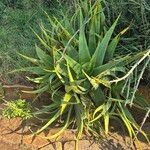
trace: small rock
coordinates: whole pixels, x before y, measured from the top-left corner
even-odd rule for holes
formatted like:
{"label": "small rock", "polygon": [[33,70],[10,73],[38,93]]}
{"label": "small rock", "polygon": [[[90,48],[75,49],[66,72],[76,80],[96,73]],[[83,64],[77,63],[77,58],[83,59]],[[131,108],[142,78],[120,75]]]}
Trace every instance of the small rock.
{"label": "small rock", "polygon": [[55,145],[56,150],[62,150],[62,143],[60,142],[56,142]]}
{"label": "small rock", "polygon": [[0,122],[0,133],[2,134],[9,133],[18,129],[18,130],[22,128],[21,127],[22,122],[21,118],[15,118],[11,119],[1,119]]}
{"label": "small rock", "polygon": [[[75,148],[75,141],[70,141],[72,142],[66,142],[64,145],[64,150],[74,150]],[[80,150],[80,149],[79,148],[79,150]]]}
{"label": "small rock", "polygon": [[12,133],[10,134],[6,134],[1,137],[1,139],[4,143],[5,142],[12,144],[21,144],[22,136],[16,133]]}
{"label": "small rock", "polygon": [[34,147],[39,148],[44,147],[46,145],[51,144],[48,142],[49,141],[41,137],[45,137],[44,133],[40,133],[42,134],[37,135],[39,136],[33,137],[32,134],[26,135],[23,136],[23,144]]}
{"label": "small rock", "polygon": [[21,130],[20,126],[22,122],[20,118],[16,118],[14,119],[1,119],[0,122],[0,140],[7,143],[9,142],[11,144],[20,144],[21,142],[22,136],[16,132],[20,131],[21,131]]}
{"label": "small rock", "polygon": [[79,142],[79,150],[100,150],[99,145],[95,143],[91,143],[90,141],[86,140],[82,140],[80,141]]}
{"label": "small rock", "polygon": [[136,149],[137,150],[142,150],[140,149],[145,150],[150,150],[150,144],[148,145],[147,143],[141,142],[140,143],[137,141],[134,142]]}
{"label": "small rock", "polygon": [[18,145],[14,145],[9,143],[7,143],[0,141],[0,149],[3,150],[23,150],[21,149],[20,148]]}
{"label": "small rock", "polygon": [[[95,143],[90,143],[90,141],[86,140],[80,140],[78,144],[78,150],[101,150],[99,147],[99,145]],[[75,141],[70,141],[72,142],[66,142],[64,145],[64,150],[74,150],[75,148]]]}
{"label": "small rock", "polygon": [[43,148],[40,148],[40,150],[62,150],[62,146],[61,142],[55,142],[57,143],[46,145],[48,146],[44,146]]}
{"label": "small rock", "polygon": [[41,148],[39,149],[42,150],[55,150],[54,146],[51,144],[48,145]]}

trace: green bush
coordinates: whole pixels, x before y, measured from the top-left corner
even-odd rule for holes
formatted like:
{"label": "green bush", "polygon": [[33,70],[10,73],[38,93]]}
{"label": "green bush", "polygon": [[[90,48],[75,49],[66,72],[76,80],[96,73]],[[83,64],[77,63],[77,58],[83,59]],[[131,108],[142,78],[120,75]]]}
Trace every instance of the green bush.
{"label": "green bush", "polygon": [[23,119],[23,120],[30,119],[32,117],[32,113],[30,104],[25,101],[26,100],[19,99],[17,100],[6,101],[5,106],[2,112],[2,116],[5,118],[9,118],[7,119],[19,117]]}
{"label": "green bush", "polygon": [[34,47],[34,42],[36,41],[35,37],[31,33],[30,26],[34,26],[35,29],[40,21],[40,19],[44,21],[44,17],[43,9],[48,11],[46,12],[53,12],[54,9],[56,9],[56,5],[53,1],[51,8],[47,6],[45,1],[37,0],[36,1],[30,0],[4,0],[0,1],[0,76],[2,76],[7,83],[12,83],[12,78],[14,78],[7,74],[9,71],[18,67],[30,66],[30,64],[26,63],[27,62],[19,58],[16,54],[16,52],[20,52],[25,54],[29,53],[32,57],[36,54],[32,50]]}
{"label": "green bush", "polygon": [[[105,0],[106,4],[105,11],[107,15],[108,20],[106,21],[110,24],[112,23],[114,19],[118,16],[119,12],[121,12],[120,25],[119,23],[118,28],[121,28],[130,24],[130,29],[129,31],[124,38],[123,37],[118,47],[118,52],[126,53],[127,54],[134,52],[142,51],[150,48],[150,5],[149,0]],[[149,76],[145,75],[144,77],[144,81],[148,83],[146,84],[149,84]],[[150,62],[147,69],[147,70],[145,74],[149,74],[150,70]],[[124,50],[124,51],[122,50],[123,48]]]}
{"label": "green bush", "polygon": [[[142,61],[146,60],[145,66],[143,66],[143,70],[149,61],[149,57],[150,51],[146,51],[130,55],[116,55],[116,49],[121,37],[128,29],[128,27],[124,29],[116,35],[114,35],[114,31],[120,17],[120,14],[110,28],[107,26],[104,12],[100,0],[93,3],[86,1],[80,2],[76,7],[74,15],[72,17],[68,14],[64,13],[60,13],[60,19],[55,17],[51,17],[46,13],[50,25],[47,29],[42,23],[39,26],[42,31],[38,34],[33,30],[39,41],[38,45],[36,45],[36,51],[38,58],[34,58],[20,54],[24,58],[33,63],[35,66],[23,68],[13,71],[26,71],[36,75],[33,77],[28,77],[28,80],[38,84],[38,89],[32,92],[27,91],[25,92],[40,94],[44,92],[50,93],[51,97],[51,104],[36,112],[33,114],[37,117],[42,114],[49,114],[49,119],[45,125],[34,134],[37,134],[41,132],[51,125],[60,123],[60,120],[63,120],[63,127],[58,133],[47,138],[49,139],[58,137],[64,130],[73,126],[76,130],[76,140],[80,139],[83,131],[90,133],[94,136],[99,136],[100,131],[108,134],[110,119],[121,120],[123,124],[127,129],[131,138],[138,138],[136,133],[140,128],[139,126],[133,117],[128,106],[136,107],[143,110],[147,111],[149,104],[136,92],[136,88],[139,82],[138,82],[141,76],[134,76],[134,72]],[[142,130],[138,131],[143,134],[147,138],[146,134]],[[132,84],[136,85],[132,88]]]}
{"label": "green bush", "polygon": [[121,12],[120,24],[119,24],[118,28],[121,28],[130,24],[131,24],[130,29],[126,37],[127,38],[122,39],[121,48],[125,47],[125,51],[128,51],[128,53],[133,52],[135,52],[148,49],[150,48],[150,14],[150,5],[149,0],[105,0],[106,4],[105,11],[107,14],[108,21],[109,23],[113,22],[114,18]]}

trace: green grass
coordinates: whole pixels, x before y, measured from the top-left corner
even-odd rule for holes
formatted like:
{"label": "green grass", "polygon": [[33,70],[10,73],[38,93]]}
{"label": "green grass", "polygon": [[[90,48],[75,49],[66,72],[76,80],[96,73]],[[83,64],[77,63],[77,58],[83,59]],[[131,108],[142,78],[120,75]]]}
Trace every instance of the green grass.
{"label": "green grass", "polygon": [[[38,29],[37,25],[42,19],[43,23],[45,18],[43,11],[44,10],[45,10],[50,14],[52,14],[52,12],[60,7],[59,3],[55,1],[51,1],[49,0],[45,1],[39,0],[35,1],[31,0],[21,0],[23,1],[18,0],[14,1],[15,0],[11,0],[8,2],[3,0],[1,1],[0,2],[0,23],[1,21],[0,28],[0,78],[2,75],[5,81],[6,79],[6,82],[11,83],[13,79],[13,76],[6,74],[10,71],[16,68],[21,67],[27,66],[31,65],[27,63],[18,56],[17,52],[22,52],[20,53],[28,54],[27,53],[33,56],[35,55],[34,50],[34,46],[36,41],[35,37],[30,28],[31,26],[35,29],[37,28]],[[57,15],[56,11],[55,12]]]}
{"label": "green grass", "polygon": [[[55,15],[59,16],[59,10],[62,9],[68,10],[71,9],[73,5],[68,1],[50,0],[36,0],[38,1],[30,0],[21,0],[23,1],[15,0],[11,0],[7,1],[3,0],[0,3],[0,23],[1,21],[0,28],[0,75],[6,78],[7,82],[11,82],[11,76],[6,74],[10,71],[16,68],[25,66],[29,65],[17,55],[17,51],[27,54],[34,55],[34,44],[36,40],[29,27],[33,27],[34,29],[38,29],[37,25],[42,19],[43,23],[45,19],[44,17],[43,10],[46,10],[52,16],[55,9]],[[121,16],[117,30],[119,30],[128,26],[131,24],[130,29],[125,36],[121,41],[121,43],[118,47],[118,53],[124,48],[124,53],[130,53],[148,49],[150,46],[150,4],[147,2],[150,0],[142,0],[144,1],[138,0],[105,0],[107,4],[104,9],[106,13],[108,25],[111,25],[113,21],[118,15],[121,11],[122,12]],[[67,2],[67,9],[65,5],[61,5],[60,2]]]}
{"label": "green grass", "polygon": [[[111,24],[116,16],[121,12],[120,24],[118,25],[117,30],[130,25],[130,29],[127,33],[125,37],[121,40],[121,44],[118,46],[118,50],[119,54],[122,50],[122,52],[127,54],[135,52],[142,51],[148,49],[150,49],[150,5],[149,0],[105,0],[106,2],[105,12],[107,13],[108,23],[109,24]],[[150,78],[149,73],[150,75],[150,62],[145,72],[144,79],[143,81],[147,83],[145,84],[150,84],[149,80]]]}
{"label": "green grass", "polygon": [[120,49],[124,48],[124,50],[128,53],[149,49],[150,47],[150,5],[149,0],[104,0],[106,1],[106,5],[105,10],[107,13],[108,23],[111,23],[121,11],[121,16],[120,23],[117,29],[117,30],[120,28],[131,25],[130,28],[129,32],[127,33],[125,38],[122,41],[122,46],[120,46]]}

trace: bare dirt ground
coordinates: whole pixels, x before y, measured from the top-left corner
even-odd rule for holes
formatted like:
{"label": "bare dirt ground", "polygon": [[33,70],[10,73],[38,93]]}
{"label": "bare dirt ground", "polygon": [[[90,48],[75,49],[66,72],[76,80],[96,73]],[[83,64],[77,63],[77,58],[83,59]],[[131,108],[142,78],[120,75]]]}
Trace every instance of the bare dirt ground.
{"label": "bare dirt ground", "polygon": [[[15,118],[17,119],[10,119],[12,120],[5,119],[1,119],[0,122],[0,150],[74,150],[75,145],[74,136],[73,132],[68,130],[69,131],[64,132],[60,138],[56,141],[52,140],[51,141],[44,139],[43,138],[43,137],[47,137],[52,134],[57,133],[58,129],[52,129],[46,132],[41,133],[38,137],[33,137],[31,132],[28,129],[22,122],[20,118]],[[79,150],[129,150],[150,150],[150,145],[143,141],[140,141],[140,146],[136,141],[135,143],[130,145],[129,141],[129,137],[126,136],[116,132],[112,132],[107,138],[103,140],[98,142],[94,142],[90,137],[84,136],[83,137],[81,141],[80,139],[79,146]],[[147,130],[149,129],[150,125],[150,123],[147,123]]]}
{"label": "bare dirt ground", "polygon": [[[59,129],[50,129],[49,131],[43,132],[39,135],[35,137],[33,137],[33,135],[30,131],[26,123],[22,122],[20,118],[12,119],[4,119],[0,118],[0,150],[74,150],[75,146],[74,136],[75,138],[75,136],[73,131],[69,130],[65,132],[61,135],[57,141],[51,140],[52,141],[48,140],[42,137],[48,137],[48,136],[58,132]],[[111,127],[113,132],[110,132],[109,136],[103,140],[99,139],[98,141],[96,140],[91,139],[91,137],[85,136],[79,141],[79,150],[150,150],[150,145],[144,141],[141,137],[141,139],[140,143],[135,142],[132,144],[130,144],[130,140],[128,136],[127,135],[123,133],[119,124],[114,124],[115,127]],[[148,100],[150,100],[150,89],[144,88],[143,88],[139,91],[145,95]],[[150,136],[150,118],[143,127],[147,132]],[[8,91],[10,90],[10,89],[6,92],[11,94],[15,92]]]}

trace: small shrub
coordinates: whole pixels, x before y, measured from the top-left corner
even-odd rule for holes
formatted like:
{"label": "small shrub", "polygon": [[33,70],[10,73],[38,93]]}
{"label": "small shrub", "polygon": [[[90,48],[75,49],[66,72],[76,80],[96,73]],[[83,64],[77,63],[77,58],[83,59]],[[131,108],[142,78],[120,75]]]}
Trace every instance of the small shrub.
{"label": "small shrub", "polygon": [[17,100],[6,101],[5,106],[5,107],[2,112],[2,116],[5,118],[12,119],[10,118],[20,117],[24,120],[29,119],[32,117],[32,113],[30,104],[25,101],[26,100],[19,99]]}

